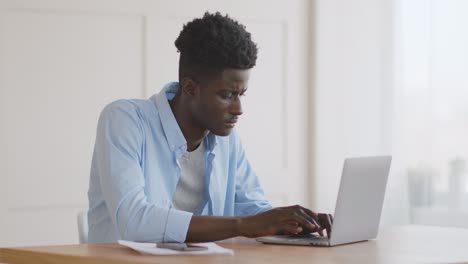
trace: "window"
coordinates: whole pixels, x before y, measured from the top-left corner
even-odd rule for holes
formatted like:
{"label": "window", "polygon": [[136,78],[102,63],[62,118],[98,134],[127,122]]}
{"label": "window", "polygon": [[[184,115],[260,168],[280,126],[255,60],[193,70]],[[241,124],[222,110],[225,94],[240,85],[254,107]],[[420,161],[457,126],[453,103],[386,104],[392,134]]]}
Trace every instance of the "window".
{"label": "window", "polygon": [[[395,53],[395,86],[393,102],[394,126],[392,143],[394,155],[399,161],[399,167],[394,172],[403,186],[407,186],[408,192],[407,203],[410,207],[399,206],[400,211],[409,209],[409,220],[413,223],[468,227],[468,15],[468,1],[460,0],[400,0],[396,8]],[[397,194],[390,193],[388,199],[397,199]]]}

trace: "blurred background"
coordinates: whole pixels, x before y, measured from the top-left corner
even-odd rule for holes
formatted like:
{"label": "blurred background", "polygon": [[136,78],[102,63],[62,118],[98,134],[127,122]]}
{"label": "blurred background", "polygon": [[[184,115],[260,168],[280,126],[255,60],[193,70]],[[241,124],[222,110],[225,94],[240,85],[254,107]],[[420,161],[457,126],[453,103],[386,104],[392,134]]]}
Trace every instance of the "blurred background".
{"label": "blurred background", "polygon": [[0,247],[28,245],[72,244],[78,242],[76,214],[86,209],[90,165],[99,113],[107,103],[120,98],[147,98],[160,91],[165,83],[177,80],[178,54],[173,44],[184,24],[208,11],[228,14],[246,26],[259,46],[259,58],[251,76],[248,93],[243,102],[244,112],[238,128],[249,158],[263,185],[268,198],[275,206],[301,204],[316,211],[333,213],[344,157],[392,154],[393,160],[381,221],[381,229],[394,225],[415,224],[468,227],[468,16],[468,0],[292,0],[288,1],[244,0],[161,1],[157,0],[0,0]]}

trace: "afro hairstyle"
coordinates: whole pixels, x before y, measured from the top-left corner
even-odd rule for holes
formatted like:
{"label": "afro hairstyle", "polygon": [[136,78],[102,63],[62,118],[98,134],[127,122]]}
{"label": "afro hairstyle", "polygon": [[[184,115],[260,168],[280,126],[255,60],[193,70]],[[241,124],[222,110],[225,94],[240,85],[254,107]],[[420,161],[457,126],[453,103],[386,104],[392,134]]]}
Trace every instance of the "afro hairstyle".
{"label": "afro hairstyle", "polygon": [[246,31],[245,26],[232,19],[227,15],[224,16],[217,12],[213,14],[206,12],[202,18],[197,18],[184,25],[183,28],[175,42],[175,46],[180,53],[179,66],[179,81],[186,77],[199,81],[209,80],[217,77],[224,69],[250,69],[255,66],[257,57],[257,44],[252,41],[250,32]]}

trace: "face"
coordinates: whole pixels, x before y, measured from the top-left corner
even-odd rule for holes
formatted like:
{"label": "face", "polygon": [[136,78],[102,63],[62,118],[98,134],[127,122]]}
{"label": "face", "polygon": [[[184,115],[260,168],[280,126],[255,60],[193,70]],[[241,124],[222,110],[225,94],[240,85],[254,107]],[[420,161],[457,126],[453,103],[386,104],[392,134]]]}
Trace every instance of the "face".
{"label": "face", "polygon": [[203,83],[198,83],[198,92],[194,95],[191,106],[193,120],[199,126],[219,136],[226,136],[230,134],[242,112],[241,99],[245,94],[248,84],[250,74],[250,70],[226,69],[221,74],[219,78]]}

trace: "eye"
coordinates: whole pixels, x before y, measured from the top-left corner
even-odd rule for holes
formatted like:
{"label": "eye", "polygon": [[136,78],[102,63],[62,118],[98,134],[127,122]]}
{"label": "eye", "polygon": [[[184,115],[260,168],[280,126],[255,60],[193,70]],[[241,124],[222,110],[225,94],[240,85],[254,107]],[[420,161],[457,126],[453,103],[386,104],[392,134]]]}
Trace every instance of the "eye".
{"label": "eye", "polygon": [[227,92],[222,93],[222,95],[221,95],[223,99],[231,99],[233,97],[233,93],[231,92],[225,91]]}

